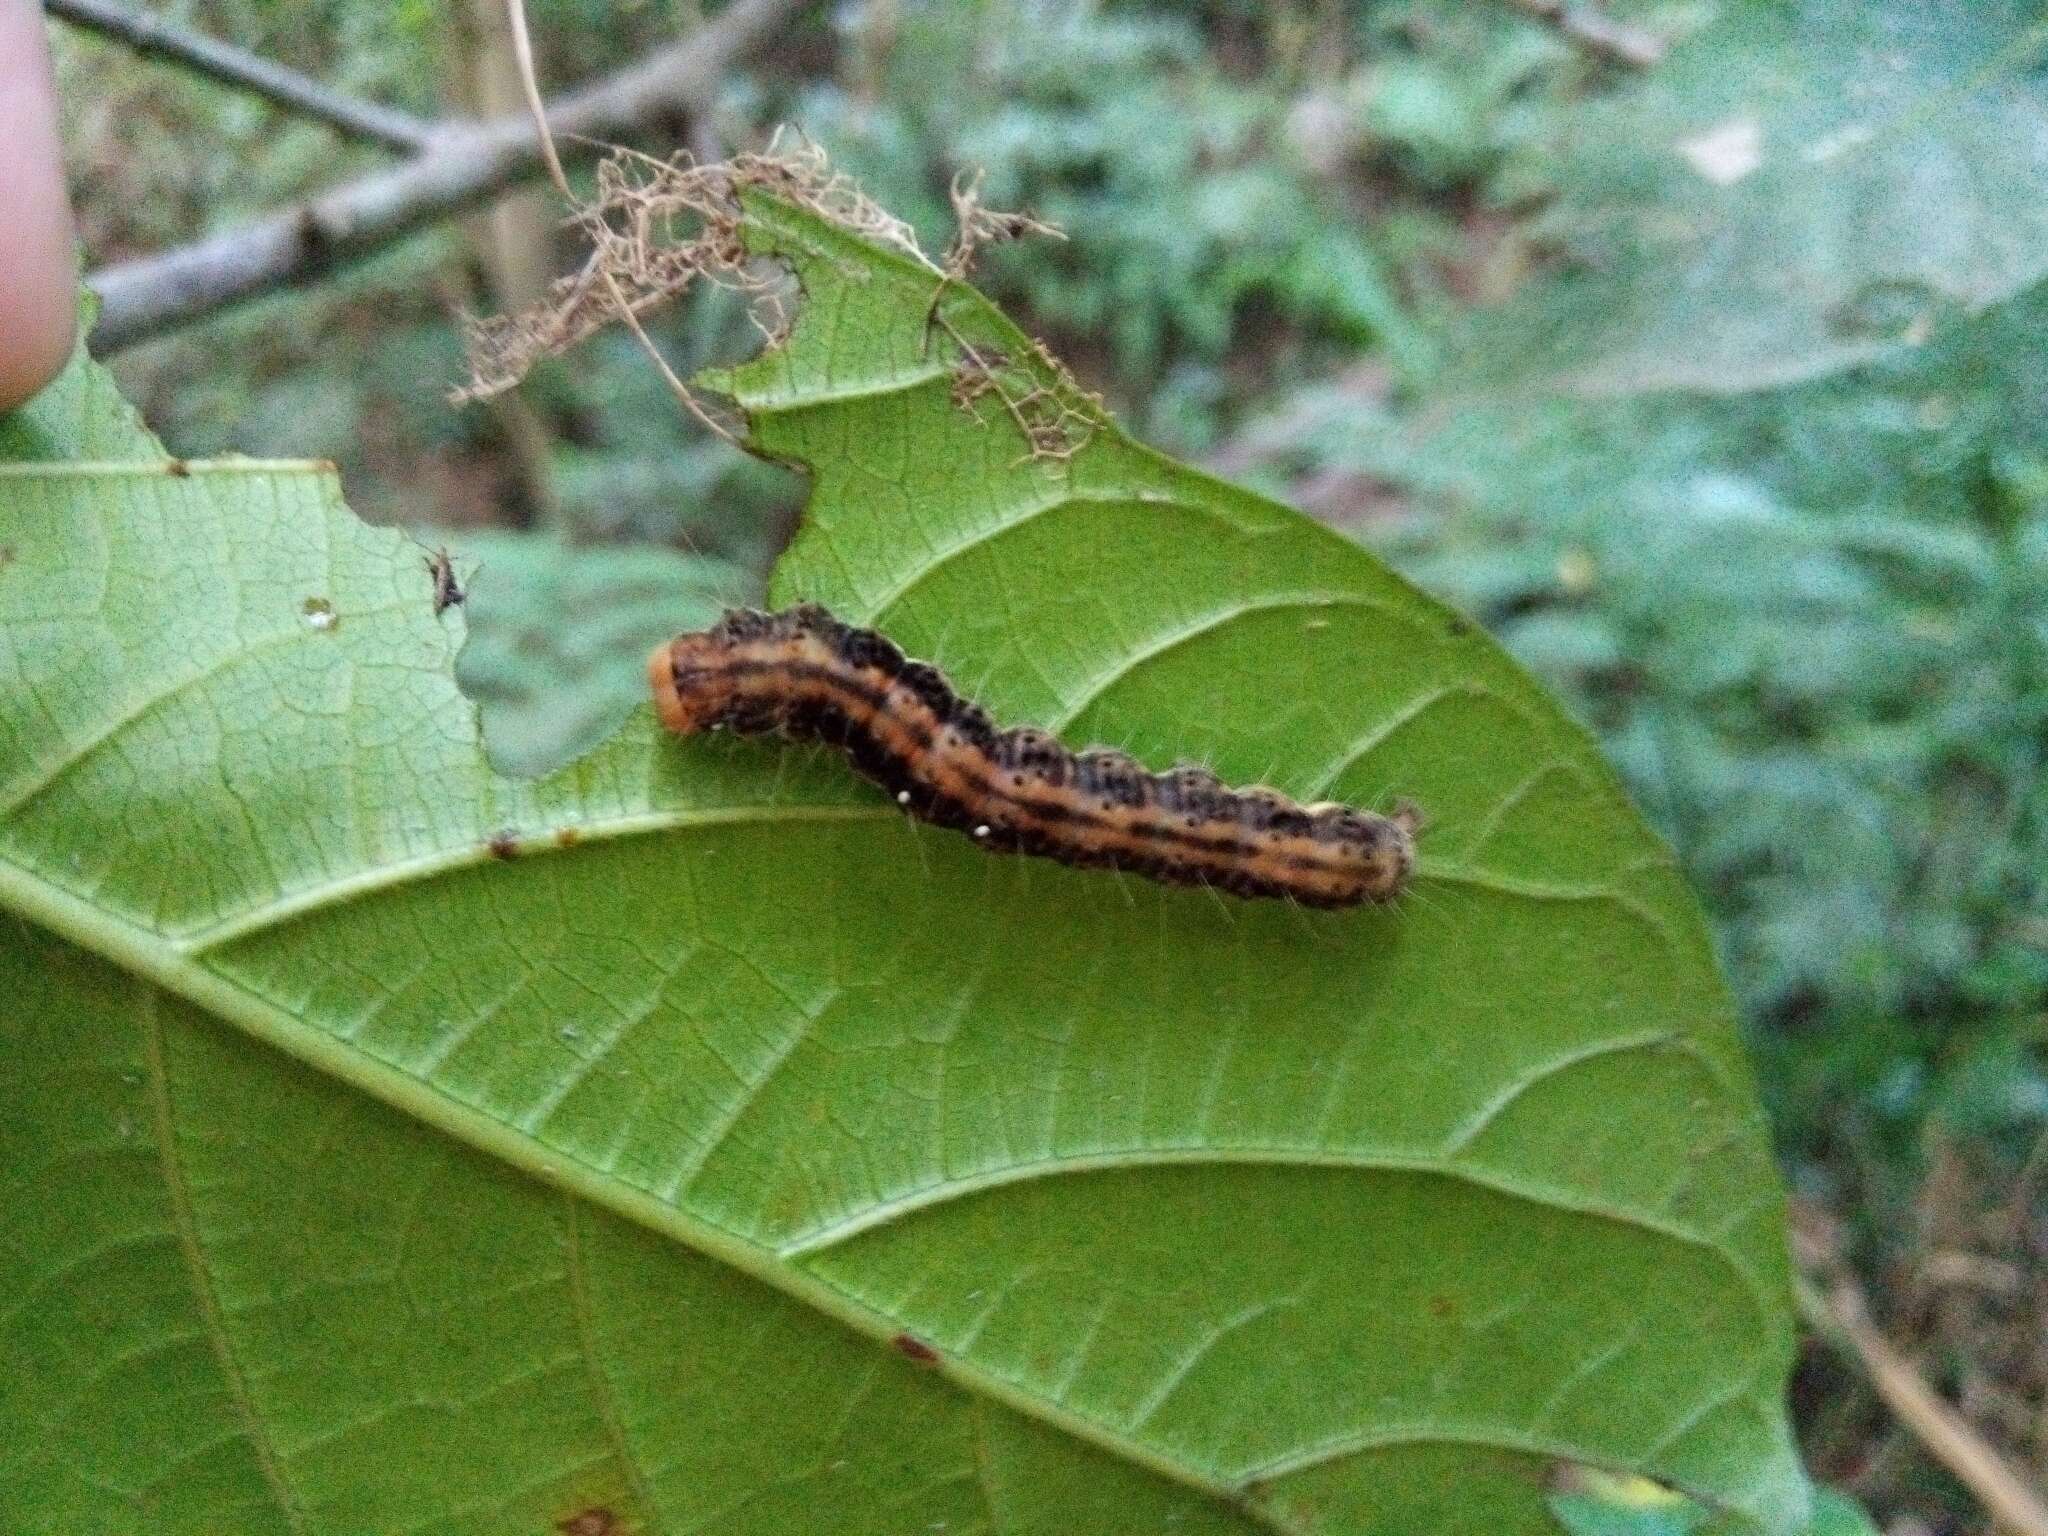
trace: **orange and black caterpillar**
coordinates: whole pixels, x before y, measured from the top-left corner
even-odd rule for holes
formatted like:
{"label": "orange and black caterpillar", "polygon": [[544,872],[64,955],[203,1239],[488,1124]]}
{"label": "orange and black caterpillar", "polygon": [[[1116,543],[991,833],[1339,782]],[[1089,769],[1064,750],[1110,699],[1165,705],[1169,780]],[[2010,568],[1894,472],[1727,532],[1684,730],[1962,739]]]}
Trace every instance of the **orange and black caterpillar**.
{"label": "orange and black caterpillar", "polygon": [[1208,885],[1240,896],[1285,898],[1323,909],[1393,900],[1411,877],[1419,816],[1410,806],[1384,816],[1333,803],[1304,807],[1270,788],[1229,789],[1206,770],[1184,765],[1156,775],[1120,751],[1073,752],[1048,733],[1033,728],[998,729],[979,706],[961,697],[934,666],[907,658],[886,636],[840,622],[818,605],[802,605],[775,614],[736,609],[708,630],[683,634],[655,650],[649,668],[659,718],[670,729],[683,734],[719,729],[819,739],[844,751],[856,769],[922,820],[969,834],[986,847],[1049,857],[1071,865],[1128,870],[1166,883]]}

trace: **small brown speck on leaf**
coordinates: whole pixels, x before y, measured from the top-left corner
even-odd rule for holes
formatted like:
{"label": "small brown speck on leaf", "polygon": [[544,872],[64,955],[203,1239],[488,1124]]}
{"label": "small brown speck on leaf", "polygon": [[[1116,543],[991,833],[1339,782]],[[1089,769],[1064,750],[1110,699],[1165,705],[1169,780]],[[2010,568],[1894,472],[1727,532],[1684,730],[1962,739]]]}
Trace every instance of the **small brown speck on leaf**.
{"label": "small brown speck on leaf", "polygon": [[487,851],[492,857],[502,860],[509,861],[517,857],[521,851],[518,837],[513,831],[506,830],[494,834],[486,844]]}
{"label": "small brown speck on leaf", "polygon": [[900,1354],[911,1361],[921,1364],[933,1364],[939,1362],[940,1354],[933,1346],[909,1332],[900,1332],[892,1338],[891,1345]]}
{"label": "small brown speck on leaf", "polygon": [[14,544],[0,544],[0,570],[14,563],[18,557],[18,552]]}
{"label": "small brown speck on leaf", "polygon": [[565,1536],[610,1536],[619,1529],[617,1518],[609,1508],[602,1506],[593,1506],[558,1522],[555,1528]]}
{"label": "small brown speck on leaf", "polygon": [[579,829],[573,826],[567,826],[557,830],[554,835],[554,839],[558,847],[565,849],[574,848],[580,841],[581,834]]}
{"label": "small brown speck on leaf", "polygon": [[165,469],[167,474],[176,478],[185,478],[190,476],[192,472],[188,462],[179,458],[172,458],[166,461]]}

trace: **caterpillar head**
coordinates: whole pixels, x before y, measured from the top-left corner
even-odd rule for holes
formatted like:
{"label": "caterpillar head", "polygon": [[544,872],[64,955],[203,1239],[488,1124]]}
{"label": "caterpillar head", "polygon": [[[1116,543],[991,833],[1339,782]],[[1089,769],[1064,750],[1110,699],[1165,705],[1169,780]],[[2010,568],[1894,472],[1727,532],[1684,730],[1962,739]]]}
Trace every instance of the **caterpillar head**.
{"label": "caterpillar head", "polygon": [[680,734],[691,734],[722,725],[735,697],[730,671],[720,663],[721,648],[712,635],[689,632],[657,647],[650,657],[648,668],[658,718],[665,727]]}
{"label": "caterpillar head", "polygon": [[1393,816],[1380,816],[1340,804],[1324,803],[1308,807],[1317,841],[1344,850],[1347,864],[1356,870],[1359,897],[1372,901],[1389,901],[1398,896],[1412,875],[1415,863],[1414,832],[1419,823],[1419,812],[1404,803]]}

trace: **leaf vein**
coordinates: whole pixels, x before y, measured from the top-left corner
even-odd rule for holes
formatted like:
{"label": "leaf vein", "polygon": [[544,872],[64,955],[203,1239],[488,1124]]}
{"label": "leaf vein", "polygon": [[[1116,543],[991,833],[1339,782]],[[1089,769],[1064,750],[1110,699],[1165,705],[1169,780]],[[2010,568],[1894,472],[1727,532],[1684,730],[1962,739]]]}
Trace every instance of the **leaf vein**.
{"label": "leaf vein", "polygon": [[1251,600],[1236,599],[1198,614],[1191,620],[1164,628],[1125,651],[1115,664],[1084,681],[1076,694],[1045,725],[1050,731],[1061,732],[1102,695],[1144,666],[1245,616],[1294,608],[1321,609],[1351,607],[1385,611],[1387,605],[1371,599],[1334,591],[1306,591],[1274,594]]}
{"label": "leaf vein", "polygon": [[589,1378],[592,1397],[615,1463],[623,1474],[632,1497],[648,1515],[651,1528],[665,1530],[667,1523],[648,1477],[626,1435],[613,1388],[598,1351],[581,1216],[581,1200],[570,1191],[562,1191],[566,1272],[572,1317],[580,1354]]}
{"label": "leaf vein", "polygon": [[287,1527],[300,1536],[308,1529],[306,1517],[289,1489],[278,1454],[255,1407],[249,1386],[227,1331],[222,1306],[208,1269],[183,1165],[176,1150],[174,1107],[170,1092],[159,996],[154,987],[139,986],[140,1029],[147,1067],[154,1129],[160,1152],[161,1166],[178,1249],[199,1309],[204,1335],[223,1377],[233,1413],[241,1425],[263,1481]]}

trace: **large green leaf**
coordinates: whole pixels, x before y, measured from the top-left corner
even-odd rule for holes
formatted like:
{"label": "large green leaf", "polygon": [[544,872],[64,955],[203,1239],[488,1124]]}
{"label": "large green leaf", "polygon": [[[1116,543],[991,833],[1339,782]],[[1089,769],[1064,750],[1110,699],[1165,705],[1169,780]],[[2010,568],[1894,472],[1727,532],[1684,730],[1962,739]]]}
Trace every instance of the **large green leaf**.
{"label": "large green leaf", "polygon": [[941,312],[1014,385],[1028,369],[1078,413],[1035,459],[994,395],[973,400],[922,264],[760,199],[747,238],[795,267],[806,303],[787,343],[726,378],[762,451],[809,467],[814,496],[774,595],[818,597],[938,658],[997,711],[1312,796],[1415,796],[1431,816],[1417,885],[1396,909],[1314,914],[985,854],[905,821],[829,754],[750,741],[662,739],[644,709],[596,753],[537,783],[496,776],[450,670],[462,613],[435,614],[418,549],[349,515],[325,473],[275,464],[172,465],[93,402],[0,480],[0,931],[6,1317],[0,1342],[0,1524],[31,1531],[534,1532],[600,1508],[644,1532],[1541,1531],[1554,1461],[1642,1471],[1787,1533],[1807,1506],[1780,1402],[1791,1346],[1779,1186],[1696,908],[1586,739],[1481,633],[1307,520],[1132,446],[1030,358],[1026,341],[964,288]]}

